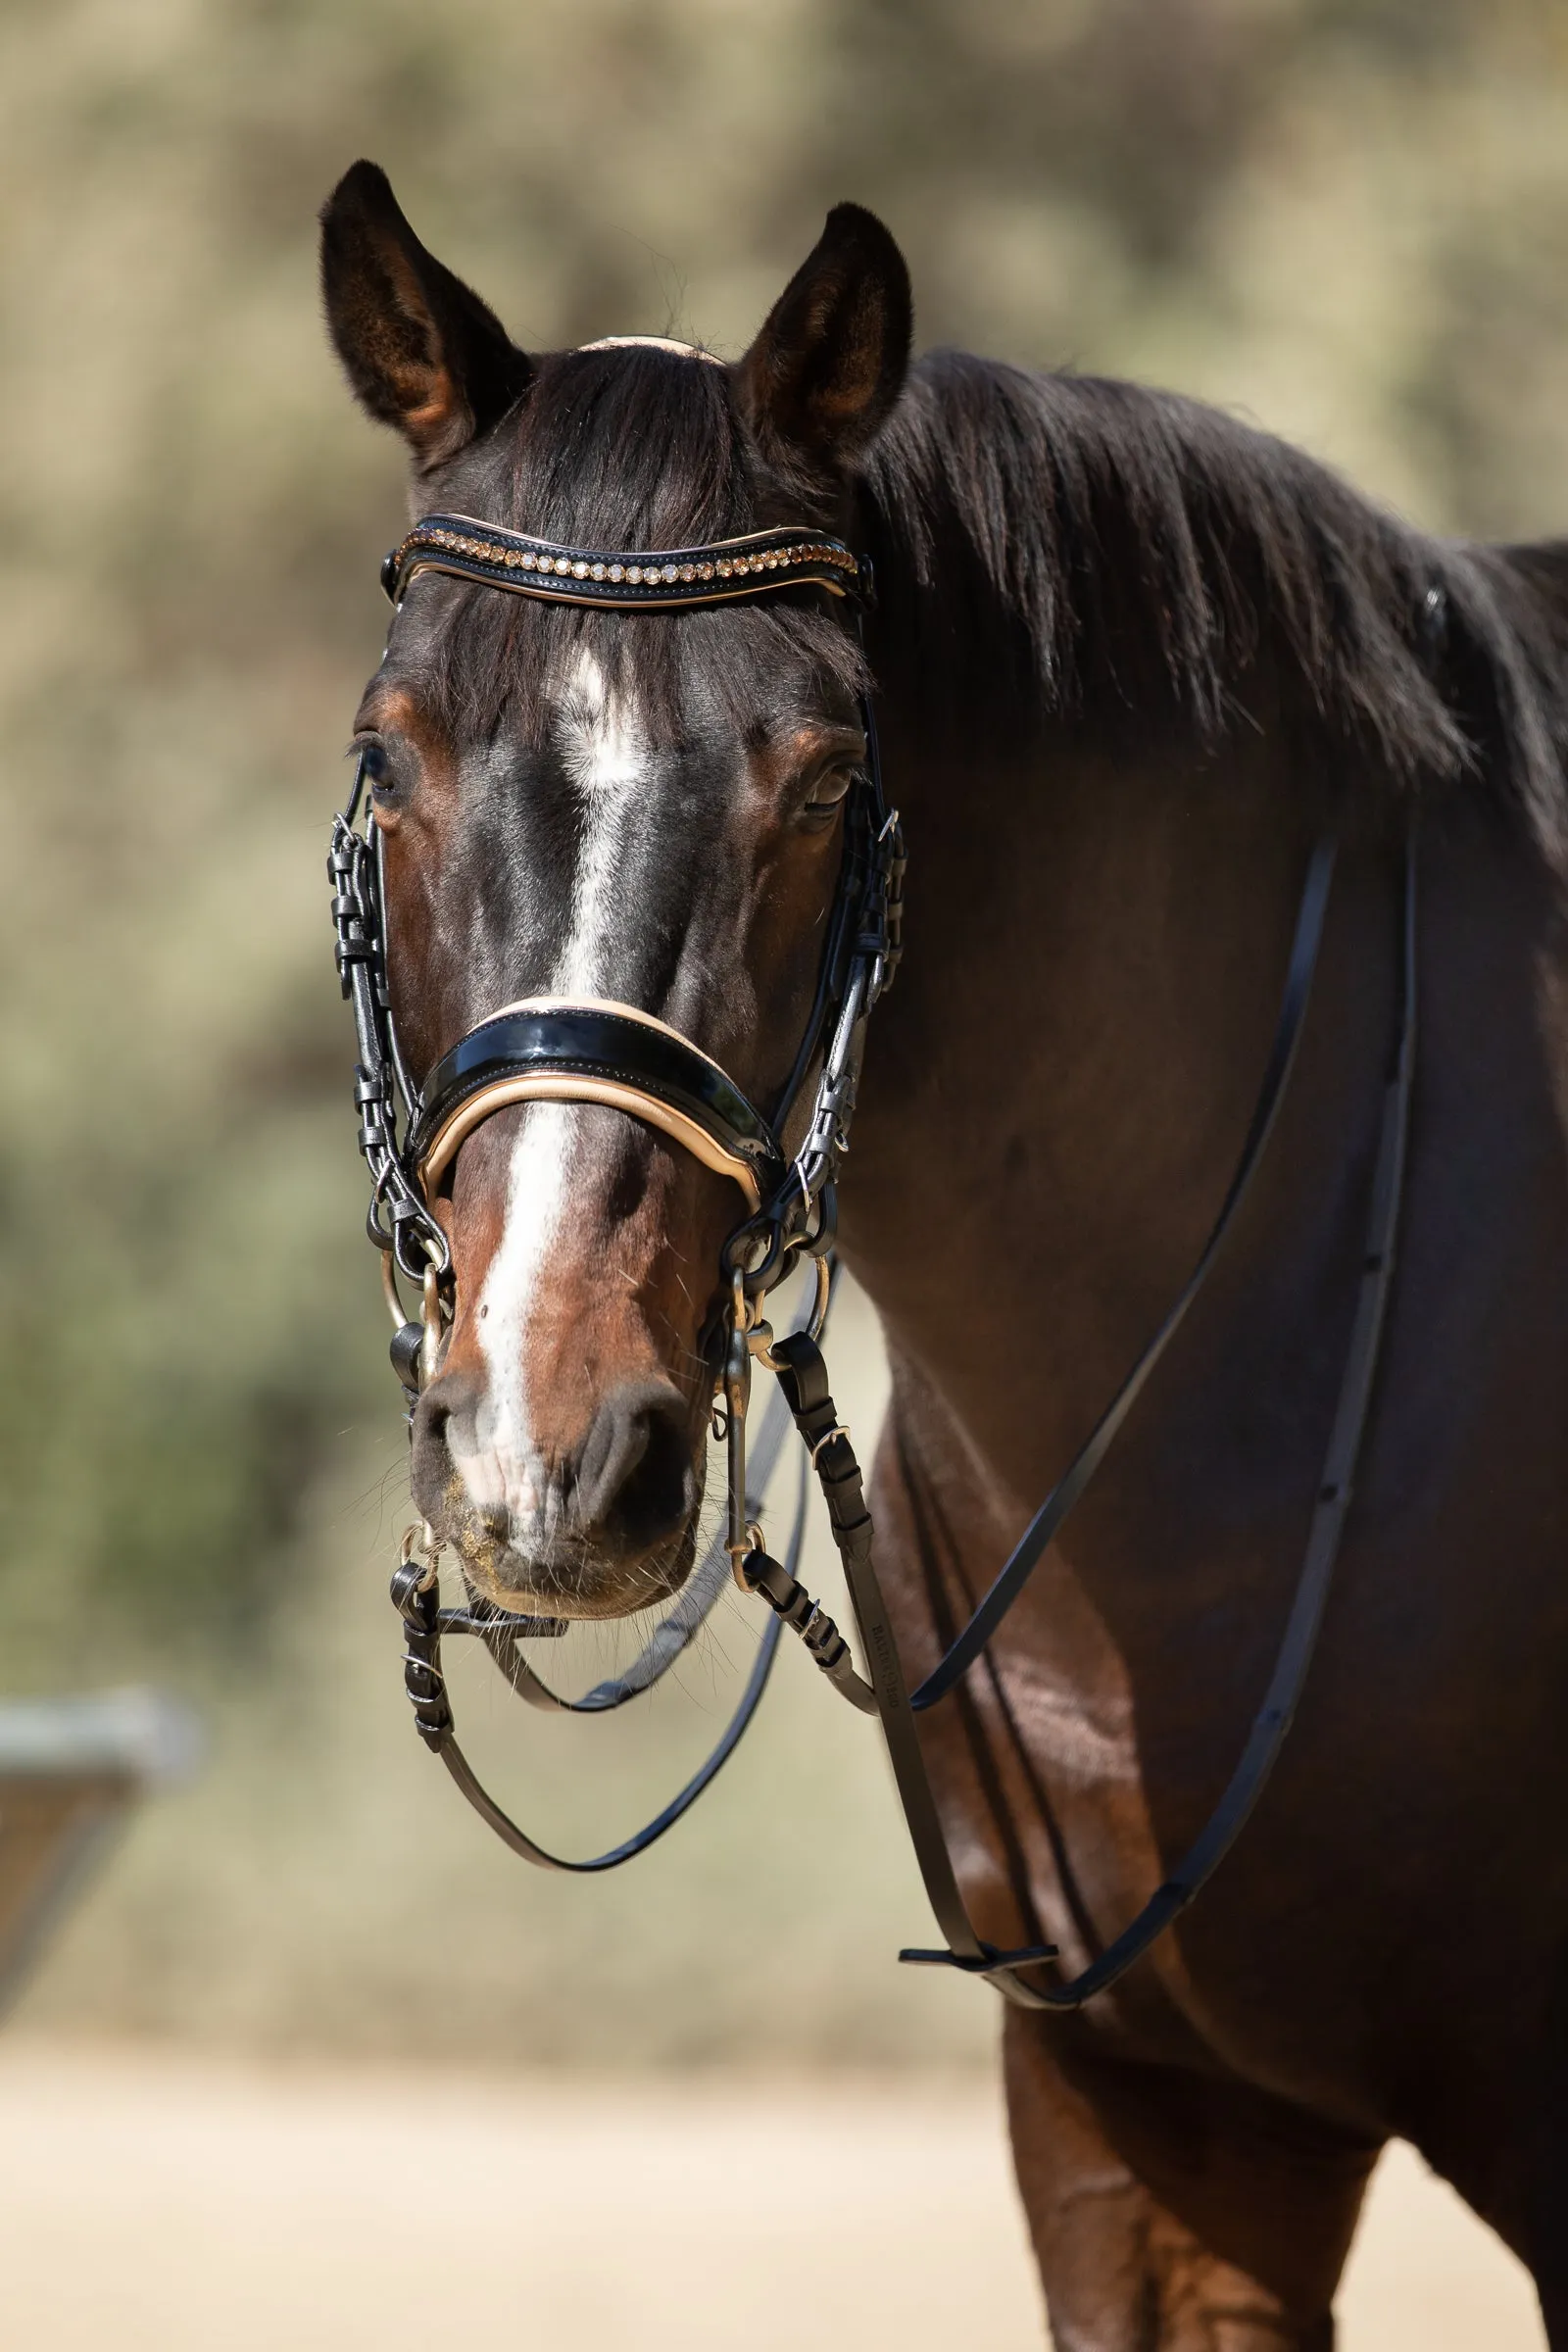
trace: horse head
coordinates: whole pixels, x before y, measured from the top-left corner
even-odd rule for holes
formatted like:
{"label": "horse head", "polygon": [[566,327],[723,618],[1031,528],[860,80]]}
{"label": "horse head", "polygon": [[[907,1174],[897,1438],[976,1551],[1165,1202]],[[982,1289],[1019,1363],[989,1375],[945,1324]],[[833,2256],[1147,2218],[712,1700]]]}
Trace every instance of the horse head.
{"label": "horse head", "polygon": [[[416,1091],[467,1034],[507,1006],[563,1001],[623,1007],[689,1040],[772,1117],[788,1093],[818,987],[846,842],[845,806],[865,760],[860,648],[840,602],[807,579],[753,601],[642,612],[538,601],[430,563],[406,572],[385,655],[364,697],[354,731],[379,854],[392,1020]],[[620,1615],[674,1592],[691,1566],[725,1316],[724,1243],[749,1210],[742,1185],[600,1091],[597,1099],[505,1101],[431,1162],[427,1203],[445,1238],[451,1280],[439,1349],[414,1410],[414,1498],[480,1596],[503,1607],[586,1617]],[[896,402],[907,368],[911,303],[903,258],[871,215],[841,205],[743,359],[731,367],[665,340],[625,339],[541,356],[516,349],[491,311],[421,246],[374,166],[356,165],[323,210],[323,279],[330,331],[360,402],[410,445],[415,524],[436,513],[583,550],[704,548],[765,530],[843,536],[854,528],[854,466]]]}

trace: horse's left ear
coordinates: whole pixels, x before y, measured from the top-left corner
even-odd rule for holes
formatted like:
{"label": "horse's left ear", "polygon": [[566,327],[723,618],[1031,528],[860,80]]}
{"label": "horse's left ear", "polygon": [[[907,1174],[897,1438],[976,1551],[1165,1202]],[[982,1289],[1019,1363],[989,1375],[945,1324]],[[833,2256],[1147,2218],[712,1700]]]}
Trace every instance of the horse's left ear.
{"label": "horse's left ear", "polygon": [[908,270],[898,245],[876,216],[848,202],[829,213],[820,241],[782,293],[752,347],[736,368],[742,409],[766,455],[815,475],[837,473],[871,441],[897,401],[907,371],[912,330],[912,300]]}

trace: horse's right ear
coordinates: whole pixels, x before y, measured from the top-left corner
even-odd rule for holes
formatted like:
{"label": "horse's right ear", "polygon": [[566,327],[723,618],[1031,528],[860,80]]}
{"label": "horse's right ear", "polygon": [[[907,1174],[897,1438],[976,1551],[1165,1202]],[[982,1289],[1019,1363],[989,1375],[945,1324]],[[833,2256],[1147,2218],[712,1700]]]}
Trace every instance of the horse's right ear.
{"label": "horse's right ear", "polygon": [[526,388],[532,372],[528,357],[514,347],[489,307],[424,248],[405,219],[380,167],[361,160],[344,176],[321,211],[321,280],[330,334],[357,397],[371,416],[398,428],[409,443],[417,471],[427,471],[446,462],[498,420]]}
{"label": "horse's right ear", "polygon": [[792,470],[817,478],[837,475],[873,437],[896,403],[907,371],[912,332],[912,299],[907,268],[895,239],[874,214],[848,202],[831,210],[817,245],[786,287],[736,371],[744,414],[765,454]]}

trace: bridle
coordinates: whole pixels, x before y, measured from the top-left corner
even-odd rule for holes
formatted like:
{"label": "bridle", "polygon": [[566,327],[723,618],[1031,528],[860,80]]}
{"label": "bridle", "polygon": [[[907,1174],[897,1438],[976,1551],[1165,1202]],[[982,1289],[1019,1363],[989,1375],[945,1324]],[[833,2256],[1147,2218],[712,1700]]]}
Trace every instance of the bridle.
{"label": "bridle", "polygon": [[[760,1702],[783,1629],[789,1626],[843,1698],[880,1721],[927,1894],[947,1947],[899,1955],[986,1978],[1013,2002],[1036,2009],[1073,2009],[1121,1976],[1199,1891],[1246,1824],[1273,1768],[1305,1684],[1349,1506],[1386,1320],[1402,1199],[1416,1041],[1416,875],[1413,834],[1406,842],[1399,918],[1400,1009],[1387,1081],[1355,1317],[1301,1570],[1270,1685],[1235,1773],[1199,1839],[1127,1929],[1068,1983],[1051,1974],[1054,1945],[999,1950],[976,1935],[959,1890],[919,1746],[914,1717],[952,1691],[995,1634],[1093,1476],[1196,1298],[1251,1185],[1290,1083],[1317,963],[1336,855],[1331,837],[1313,849],[1303,883],[1276,1028],[1248,1134],[1212,1229],[1177,1300],[947,1654],[915,1691],[907,1690],[875,1568],[860,1468],[831,1396],[821,1346],[834,1281],[835,1197],[871,1010],[893,981],[902,950],[904,835],[885,795],[871,702],[861,696],[866,754],[846,797],[844,850],[813,1003],[786,1087],[765,1114],[692,1042],[637,1006],[543,997],[504,1006],[466,1034],[416,1086],[402,1060],[392,1017],[380,834],[372,820],[361,831],[364,762],[334,828],[329,866],[341,986],[353,1008],[358,1048],[355,1096],[372,1189],[368,1220],[396,1328],[390,1351],[412,1410],[436,1370],[451,1307],[451,1252],[430,1202],[463,1141],[501,1107],[540,1100],[605,1103],[648,1124],[738,1186],[749,1212],[724,1244],[725,1325],[715,1422],[726,1445],[726,1524],[631,1667],[574,1700],[554,1692],[523,1654],[522,1642],[564,1633],[564,1620],[439,1603],[439,1544],[416,1525],[405,1538],[391,1592],[406,1628],[405,1682],[419,1733],[486,1822],[524,1860],[559,1871],[603,1872],[644,1851],[689,1809],[734,1750]],[[440,1654],[444,1636],[477,1636],[523,1698],[546,1709],[595,1713],[617,1707],[667,1673],[731,1583],[764,1599],[771,1613],[740,1702],[712,1754],[663,1810],[625,1843],[585,1861],[552,1855],[505,1814],[477,1782],[459,1745]],[[871,565],[831,535],[785,527],[679,551],[624,554],[566,547],[463,515],[431,514],[416,525],[382,564],[382,584],[395,608],[426,568],[533,598],[620,611],[676,611],[788,591],[823,591],[843,603],[856,629],[872,596]],[[845,1575],[866,1670],[799,1578],[808,1469],[815,1473]],[[764,1550],[758,1518],[790,1419],[805,1443],[793,1530],[782,1562]],[[763,1317],[767,1295],[808,1261],[816,1279],[806,1322],[779,1338]],[[766,1413],[748,1461],[752,1364],[774,1373],[784,1413]],[[420,1313],[404,1315],[398,1275],[418,1287]]]}

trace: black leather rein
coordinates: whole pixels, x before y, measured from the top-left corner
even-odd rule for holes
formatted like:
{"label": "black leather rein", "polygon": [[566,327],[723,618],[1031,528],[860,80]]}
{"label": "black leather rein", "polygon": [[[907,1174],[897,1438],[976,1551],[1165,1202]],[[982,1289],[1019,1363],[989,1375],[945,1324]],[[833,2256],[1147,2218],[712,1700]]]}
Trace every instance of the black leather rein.
{"label": "black leather rein", "polygon": [[[1191,1307],[1241,1209],[1279,1117],[1305,1021],[1333,878],[1334,843],[1320,842],[1307,864],[1274,1037],[1236,1169],[1189,1282],[948,1653],[910,1696],[876,1575],[859,1465],[834,1406],[820,1347],[831,1286],[834,1188],[852,1114],[867,1018],[896,971],[902,941],[903,835],[884,796],[872,710],[865,703],[866,762],[848,796],[843,859],[811,1015],[781,1102],[764,1116],[701,1049],[635,1005],[538,998],[503,1007],[457,1042],[416,1089],[403,1066],[392,1022],[378,835],[358,830],[362,777],[336,825],[330,863],[342,988],[355,1008],[360,1144],[372,1171],[369,1234],[381,1250],[398,1332],[391,1350],[412,1407],[438,1366],[451,1287],[450,1253],[431,1201],[463,1140],[498,1108],[527,1100],[596,1101],[644,1120],[738,1185],[749,1212],[724,1249],[729,1319],[720,1393],[728,1448],[728,1523],[630,1669],[576,1700],[559,1698],[521,1657],[520,1642],[564,1632],[563,1621],[439,1606],[439,1544],[411,1531],[391,1589],[407,1631],[406,1681],[417,1727],[470,1802],[515,1853],[545,1868],[597,1872],[632,1858],[679,1820],[734,1749],[760,1699],[783,1627],[794,1630],[840,1695],[880,1720],[923,1881],[948,1947],[900,1955],[984,1977],[1017,2004],[1073,2009],[1121,1976],[1196,1894],[1229,1849],[1259,1798],[1297,1710],[1316,1643],[1366,1427],[1393,1279],[1413,1083],[1417,1011],[1415,847],[1407,840],[1400,909],[1400,1010],[1386,1091],[1358,1303],[1302,1566],[1272,1679],[1241,1759],[1205,1830],[1133,1922],[1070,1983],[1051,1980],[1054,1945],[1001,1951],[976,1936],[957,1884],[916,1734],[915,1715],[948,1694],[985,1649],[1093,1476]],[[513,1823],[480,1787],[459,1747],[439,1651],[444,1634],[479,1635],[519,1693],[538,1705],[589,1713],[619,1705],[668,1671],[732,1579],[773,1612],[738,1708],[707,1763],[644,1831],[591,1861],[561,1860]],[[527,596],[626,611],[676,610],[791,589],[828,591],[858,614],[869,592],[869,566],[839,541],[802,529],[775,529],[702,548],[627,555],[567,548],[467,517],[438,514],[423,519],[386,561],[381,578],[395,605],[425,568]],[[823,1493],[867,1667],[862,1678],[841,1634],[799,1581],[806,1475],[784,1562],[764,1551],[756,1522],[784,1426],[769,1415],[749,1465],[746,1433],[753,1361],[773,1372]],[[817,1260],[817,1299],[803,1327],[776,1341],[762,1315],[766,1294],[805,1258]],[[793,1154],[780,1139],[814,1069],[814,1092]],[[404,1322],[395,1271],[420,1282],[422,1314]]]}

